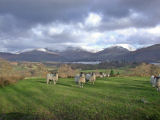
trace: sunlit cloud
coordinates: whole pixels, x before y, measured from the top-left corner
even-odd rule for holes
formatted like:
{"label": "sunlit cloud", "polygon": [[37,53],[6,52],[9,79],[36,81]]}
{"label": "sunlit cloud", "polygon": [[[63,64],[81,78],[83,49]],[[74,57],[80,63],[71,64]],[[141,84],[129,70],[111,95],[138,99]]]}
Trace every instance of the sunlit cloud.
{"label": "sunlit cloud", "polygon": [[[104,0],[94,0],[94,2],[91,0],[77,0],[76,2],[72,0],[65,1],[61,0],[57,2],[56,0],[48,0],[44,1],[40,0],[35,1],[29,0],[25,2],[20,2],[16,1],[12,2],[9,0],[5,0],[4,2],[0,1],[0,51],[10,51],[10,52],[23,50],[24,49],[41,48],[60,49],[64,49],[70,46],[76,47],[80,47],[88,50],[95,51],[101,50],[107,47],[115,45],[120,45],[124,47],[133,48],[137,48],[154,44],[160,43],[160,23],[159,19],[160,15],[159,5],[160,1],[159,0],[149,1],[140,0],[128,1],[123,0],[118,2],[117,0],[108,1]],[[152,6],[147,6],[150,4]],[[19,6],[18,8],[15,6]]]}
{"label": "sunlit cloud", "polygon": [[91,26],[95,27],[100,25],[101,24],[102,16],[98,14],[94,13],[89,13],[88,17],[85,19],[85,25],[90,26]]}

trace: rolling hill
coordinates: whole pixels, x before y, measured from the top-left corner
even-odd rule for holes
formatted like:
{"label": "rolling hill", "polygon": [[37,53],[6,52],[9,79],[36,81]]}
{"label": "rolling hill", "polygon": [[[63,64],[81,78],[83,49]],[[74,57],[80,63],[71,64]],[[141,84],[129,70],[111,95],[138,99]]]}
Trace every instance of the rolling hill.
{"label": "rolling hill", "polygon": [[115,59],[119,60],[117,59],[128,61],[144,62],[160,62],[160,44],[155,44],[157,45],[153,45],[148,47],[142,48],[132,52],[126,53],[128,54],[123,55],[118,58]]}
{"label": "rolling hill", "polygon": [[62,51],[55,51],[44,48],[31,50],[29,51],[25,51],[17,53],[18,54],[0,52],[0,57],[11,61],[21,61],[40,62],[46,62],[50,61],[63,62],[68,62],[91,61],[126,61],[145,62],[160,62],[160,52],[159,54],[160,48],[160,44],[156,44],[148,47],[143,48],[133,51],[129,51],[128,49],[118,46],[110,47],[103,50],[95,53],[87,51],[83,49],[79,48],[68,48]]}

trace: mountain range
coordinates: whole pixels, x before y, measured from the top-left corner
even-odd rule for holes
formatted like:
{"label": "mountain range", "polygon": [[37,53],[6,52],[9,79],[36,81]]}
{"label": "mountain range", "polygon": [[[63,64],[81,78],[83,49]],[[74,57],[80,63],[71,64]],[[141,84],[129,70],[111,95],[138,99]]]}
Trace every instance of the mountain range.
{"label": "mountain range", "polygon": [[3,58],[12,61],[21,61],[40,62],[46,62],[50,61],[61,62],[74,62],[87,61],[85,62],[94,61],[121,61],[144,62],[160,62],[160,44],[156,44],[151,46],[135,50],[136,51],[130,51],[127,49],[123,47],[119,46],[115,46],[107,48],[101,51],[95,53],[87,51],[83,49],[79,48],[68,48],[65,50],[64,51],[50,50],[46,48],[42,48],[38,49],[28,50],[17,53],[10,53],[0,52],[0,58]]}

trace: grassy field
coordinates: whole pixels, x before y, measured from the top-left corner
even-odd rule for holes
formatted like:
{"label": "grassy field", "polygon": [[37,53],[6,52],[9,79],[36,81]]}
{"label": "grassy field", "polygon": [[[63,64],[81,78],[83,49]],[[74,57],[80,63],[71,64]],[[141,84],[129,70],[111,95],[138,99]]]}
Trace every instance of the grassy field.
{"label": "grassy field", "polygon": [[39,78],[28,79],[21,81],[16,84],[5,87],[0,89],[0,120],[9,120],[7,119],[16,120],[27,120],[38,119],[47,120],[51,119],[62,120],[120,120],[156,120],[160,119],[160,94],[153,88],[151,86],[149,82],[149,78],[137,77],[116,77],[114,78],[109,78],[97,79],[95,85],[87,84],[83,88],[79,88],[74,82],[74,79],[60,79],[56,85],[47,85],[45,79]]}
{"label": "grassy field", "polygon": [[[100,69],[96,70],[82,70],[81,72],[87,73],[92,72],[101,72],[108,73],[109,74],[111,70],[112,69]],[[123,69],[113,69],[116,75],[117,71],[118,72],[121,74],[122,74],[126,71]]]}

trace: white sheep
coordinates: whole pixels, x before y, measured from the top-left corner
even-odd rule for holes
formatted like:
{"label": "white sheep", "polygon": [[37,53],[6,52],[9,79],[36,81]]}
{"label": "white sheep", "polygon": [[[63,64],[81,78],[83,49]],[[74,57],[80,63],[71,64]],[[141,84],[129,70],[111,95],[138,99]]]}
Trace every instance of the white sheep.
{"label": "white sheep", "polygon": [[102,74],[104,78],[105,77],[108,75],[105,73]]}
{"label": "white sheep", "polygon": [[156,80],[156,82],[155,87],[158,89],[156,90],[160,92],[160,76],[155,78]]}
{"label": "white sheep", "polygon": [[85,76],[86,82],[89,82],[91,75],[92,74],[86,74]]}
{"label": "white sheep", "polygon": [[101,78],[103,78],[103,73],[101,71],[99,74],[100,79]]}
{"label": "white sheep", "polygon": [[152,87],[156,87],[158,89],[156,90],[160,92],[160,75],[159,77],[155,76],[152,75],[151,78],[150,83],[151,81]]}
{"label": "white sheep", "polygon": [[85,78],[86,76],[86,82],[91,82],[93,85],[96,79],[96,74],[94,73],[91,74],[86,74]]}
{"label": "white sheep", "polygon": [[54,73],[56,74],[47,74],[47,84],[51,83],[49,82],[52,81],[53,81],[54,85],[55,85],[58,80],[58,73]]}
{"label": "white sheep", "polygon": [[100,74],[100,78],[103,78],[103,76],[104,75]]}
{"label": "white sheep", "polygon": [[110,77],[110,74],[108,74],[107,77]]}
{"label": "white sheep", "polygon": [[156,82],[154,75],[152,75],[150,81],[150,82],[152,85],[152,87],[155,87],[155,82],[156,84],[155,80]]}
{"label": "white sheep", "polygon": [[87,81],[85,81],[85,76],[82,72],[80,75],[76,75],[75,77],[75,81],[78,85],[79,83],[80,88],[83,88],[83,84]]}

